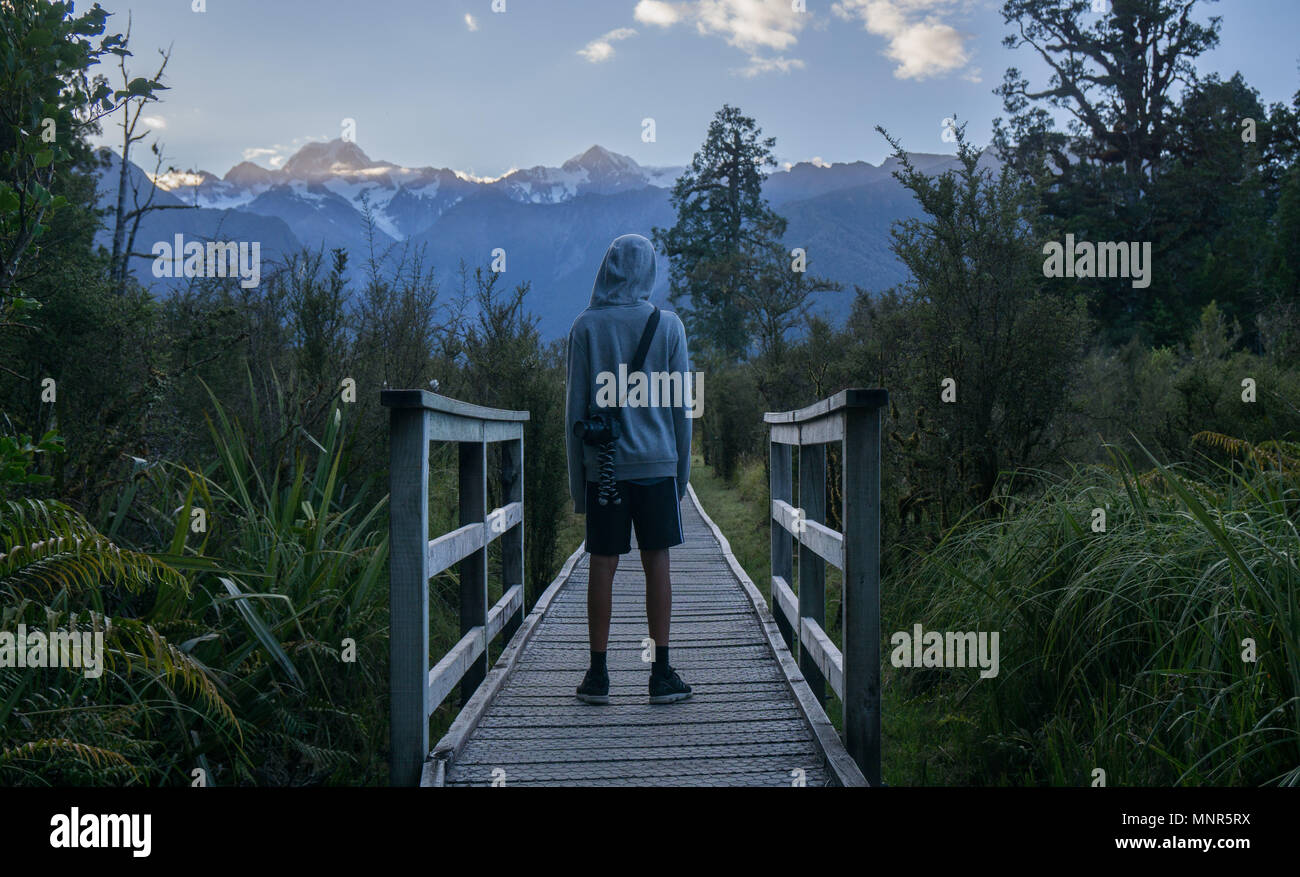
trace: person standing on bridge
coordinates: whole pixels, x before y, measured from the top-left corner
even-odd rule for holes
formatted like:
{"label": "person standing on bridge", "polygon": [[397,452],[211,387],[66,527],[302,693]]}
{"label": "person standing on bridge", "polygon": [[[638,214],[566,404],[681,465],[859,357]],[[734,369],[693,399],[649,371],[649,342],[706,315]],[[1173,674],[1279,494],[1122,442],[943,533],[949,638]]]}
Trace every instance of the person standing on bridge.
{"label": "person standing on bridge", "polygon": [[[606,659],[612,608],[612,586],[620,555],[630,552],[633,525],[646,578],[646,609],[653,652],[649,683],[650,703],[670,703],[691,697],[691,688],[668,663],[671,602],[669,548],[684,542],[680,511],[690,472],[691,421],[688,417],[690,380],[687,340],[682,322],[674,313],[661,311],[648,300],[657,277],[654,246],[642,235],[628,234],[616,238],[607,249],[594,284],[589,306],[578,315],[568,335],[566,434],[569,485],[576,512],[586,514],[586,549],[590,555],[587,607],[591,663],[577,692],[578,699],[595,704],[609,703],[609,678]],[[669,391],[657,393],[648,390],[647,382]]]}

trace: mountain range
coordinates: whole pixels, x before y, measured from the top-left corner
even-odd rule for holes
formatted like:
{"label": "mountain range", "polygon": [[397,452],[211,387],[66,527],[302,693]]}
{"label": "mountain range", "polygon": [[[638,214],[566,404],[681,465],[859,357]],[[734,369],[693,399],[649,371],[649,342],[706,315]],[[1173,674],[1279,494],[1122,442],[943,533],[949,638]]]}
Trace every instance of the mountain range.
{"label": "mountain range", "polygon": [[[268,169],[245,160],[220,177],[205,171],[170,172],[153,180],[132,163],[128,178],[144,198],[152,184],[155,204],[192,207],[148,214],[137,236],[136,252],[149,252],[153,241],[170,241],[179,233],[196,240],[260,240],[263,260],[275,260],[302,247],[346,248],[355,266],[369,256],[372,238],[376,256],[407,245],[419,250],[444,280],[454,275],[462,259],[470,267],[488,264],[496,247],[506,250],[506,284],[532,283],[526,306],[540,317],[539,328],[545,338],[561,337],[589,298],[592,283],[608,243],[619,234],[634,232],[650,236],[653,226],[669,227],[675,219],[669,200],[671,187],[684,168],[642,166],[631,158],[595,145],[557,167],[533,166],[487,180],[446,168],[410,168],[371,159],[354,141],[338,140],[306,144],[279,168]],[[836,320],[848,312],[855,285],[877,292],[906,280],[906,271],[889,250],[892,223],[920,215],[913,197],[891,176],[899,162],[891,157],[878,166],[862,161],[847,163],[801,162],[770,174],[764,185],[764,197],[788,222],[785,244],[806,249],[810,273],[840,282],[844,291],[815,294],[813,309]],[[107,149],[99,189],[101,207],[115,201],[120,158]],[[908,156],[917,168],[931,174],[958,167],[955,156],[915,153]],[[137,258],[132,265],[137,277],[162,289],[177,281],[153,278],[150,259]],[[668,264],[662,257],[654,301],[667,301]]]}

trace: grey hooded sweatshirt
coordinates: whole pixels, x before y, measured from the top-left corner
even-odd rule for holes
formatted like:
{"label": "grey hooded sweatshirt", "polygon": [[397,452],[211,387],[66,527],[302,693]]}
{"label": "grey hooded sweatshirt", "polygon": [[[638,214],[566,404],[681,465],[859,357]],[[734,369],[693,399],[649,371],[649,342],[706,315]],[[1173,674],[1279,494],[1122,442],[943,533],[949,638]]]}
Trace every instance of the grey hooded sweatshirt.
{"label": "grey hooded sweatshirt", "polygon": [[[573,435],[573,424],[588,415],[588,407],[597,401],[598,379],[602,372],[613,375],[616,383],[621,363],[629,373],[636,348],[654,306],[648,300],[656,278],[654,246],[642,235],[630,234],[617,237],[609,246],[595,280],[589,306],[574,320],[568,339],[565,431],[570,491],[577,513],[585,513],[585,481],[598,481],[597,450]],[[659,405],[622,406],[622,434],[615,449],[615,479],[624,480],[676,477],[679,500],[684,495],[689,478],[692,425],[684,405],[671,405],[672,400],[661,400]],[[684,386],[691,385],[687,341],[682,321],[671,311],[661,311],[661,318],[645,359],[643,373],[675,373]]]}

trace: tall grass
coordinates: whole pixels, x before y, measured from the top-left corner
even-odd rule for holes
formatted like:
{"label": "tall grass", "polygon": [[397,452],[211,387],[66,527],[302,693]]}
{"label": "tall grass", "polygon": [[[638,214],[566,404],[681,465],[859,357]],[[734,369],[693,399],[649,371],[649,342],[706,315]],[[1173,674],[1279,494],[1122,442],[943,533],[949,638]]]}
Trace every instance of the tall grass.
{"label": "tall grass", "polygon": [[[1295,588],[1300,584],[1300,483],[1292,471],[1254,461],[1204,477],[1161,464],[1140,476],[1133,462],[1117,454],[1114,465],[1077,468],[1065,479],[1040,475],[1041,494],[1012,504],[994,519],[957,526],[938,547],[914,558],[885,607],[888,630],[907,630],[917,621],[929,630],[1000,630],[1001,673],[980,681],[974,671],[887,669],[887,679],[915,701],[933,700],[944,707],[928,727],[947,756],[943,782],[1089,784],[1100,767],[1110,785],[1295,784],[1300,781],[1300,615]],[[1094,529],[1094,509],[1105,510],[1105,530]],[[1250,640],[1257,660],[1247,660]]]}
{"label": "tall grass", "polygon": [[260,444],[212,398],[210,426],[216,462],[201,472],[167,464],[143,470],[118,508],[150,532],[170,532],[169,544],[152,554],[122,549],[69,508],[53,501],[8,502],[0,513],[0,594],[5,600],[1,626],[92,626],[106,631],[107,672],[93,680],[76,670],[0,671],[0,778],[5,784],[190,784],[199,770],[208,784],[383,783],[386,775],[387,702],[386,497],[339,483],[347,455],[346,418],[336,407],[318,437],[293,424],[256,424],[279,435],[299,433],[285,465],[269,465],[254,451]]}

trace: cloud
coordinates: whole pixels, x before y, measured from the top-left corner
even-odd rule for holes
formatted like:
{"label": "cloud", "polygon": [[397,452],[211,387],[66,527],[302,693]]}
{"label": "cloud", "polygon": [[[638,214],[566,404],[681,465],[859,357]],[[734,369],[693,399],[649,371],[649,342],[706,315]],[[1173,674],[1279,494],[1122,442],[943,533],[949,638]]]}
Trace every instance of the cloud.
{"label": "cloud", "polygon": [[884,54],[898,63],[893,76],[902,79],[921,79],[954,72],[966,66],[970,60],[970,53],[966,45],[971,36],[942,21],[940,15],[960,10],[967,5],[966,0],[838,0],[832,6],[833,14],[845,20],[860,20],[867,32],[887,38],[888,44]]}
{"label": "cloud", "polygon": [[577,52],[591,63],[600,63],[608,60],[614,56],[613,42],[625,39],[635,35],[636,31],[630,28],[617,28],[591,41],[582,49]]}
{"label": "cloud", "polygon": [[476,18],[472,14],[466,13],[464,16],[464,21],[468,30],[471,32],[475,32],[479,30],[479,25]]}
{"label": "cloud", "polygon": [[189,188],[196,187],[202,184],[204,178],[201,174],[190,171],[181,171],[174,170],[156,175],[149,174],[150,179],[157,187],[166,191],[173,191],[180,188]]}
{"label": "cloud", "polygon": [[797,32],[803,28],[805,21],[804,15],[794,11],[789,0],[700,0],[695,4],[694,15],[698,32],[704,35],[721,35],[728,44],[752,54],[759,49],[785,50],[797,43]]}
{"label": "cloud", "polygon": [[668,27],[681,20],[682,13],[674,4],[657,0],[639,0],[634,10],[634,17],[639,23],[664,27]]}
{"label": "cloud", "polygon": [[142,117],[141,121],[150,128],[159,129],[165,129],[167,125],[166,121],[164,118],[157,116],[151,116],[147,117]]}
{"label": "cloud", "polygon": [[[825,161],[821,156],[816,156],[798,163],[807,163],[819,168],[828,168],[832,166],[832,163]],[[780,164],[784,170],[789,171],[796,167],[796,162],[784,161]]]}
{"label": "cloud", "polygon": [[809,14],[793,11],[791,0],[684,0],[680,2],[666,2],[662,0],[640,0],[634,10],[634,16],[638,22],[665,28],[690,21],[701,36],[721,37],[727,44],[744,52],[748,57],[748,64],[732,71],[748,77],[770,72],[784,73],[805,67],[802,60],[781,55],[771,56],[767,52],[785,52],[797,44],[798,34],[810,20]]}
{"label": "cloud", "polygon": [[794,69],[801,69],[805,66],[803,60],[781,57],[766,58],[751,54],[748,64],[741,68],[734,68],[732,72],[750,78],[766,73],[775,71],[782,73],[787,73]]}
{"label": "cloud", "polygon": [[292,148],[281,145],[277,145],[273,147],[248,148],[243,151],[242,156],[245,161],[265,163],[270,169],[277,169],[288,159],[286,154]]}

